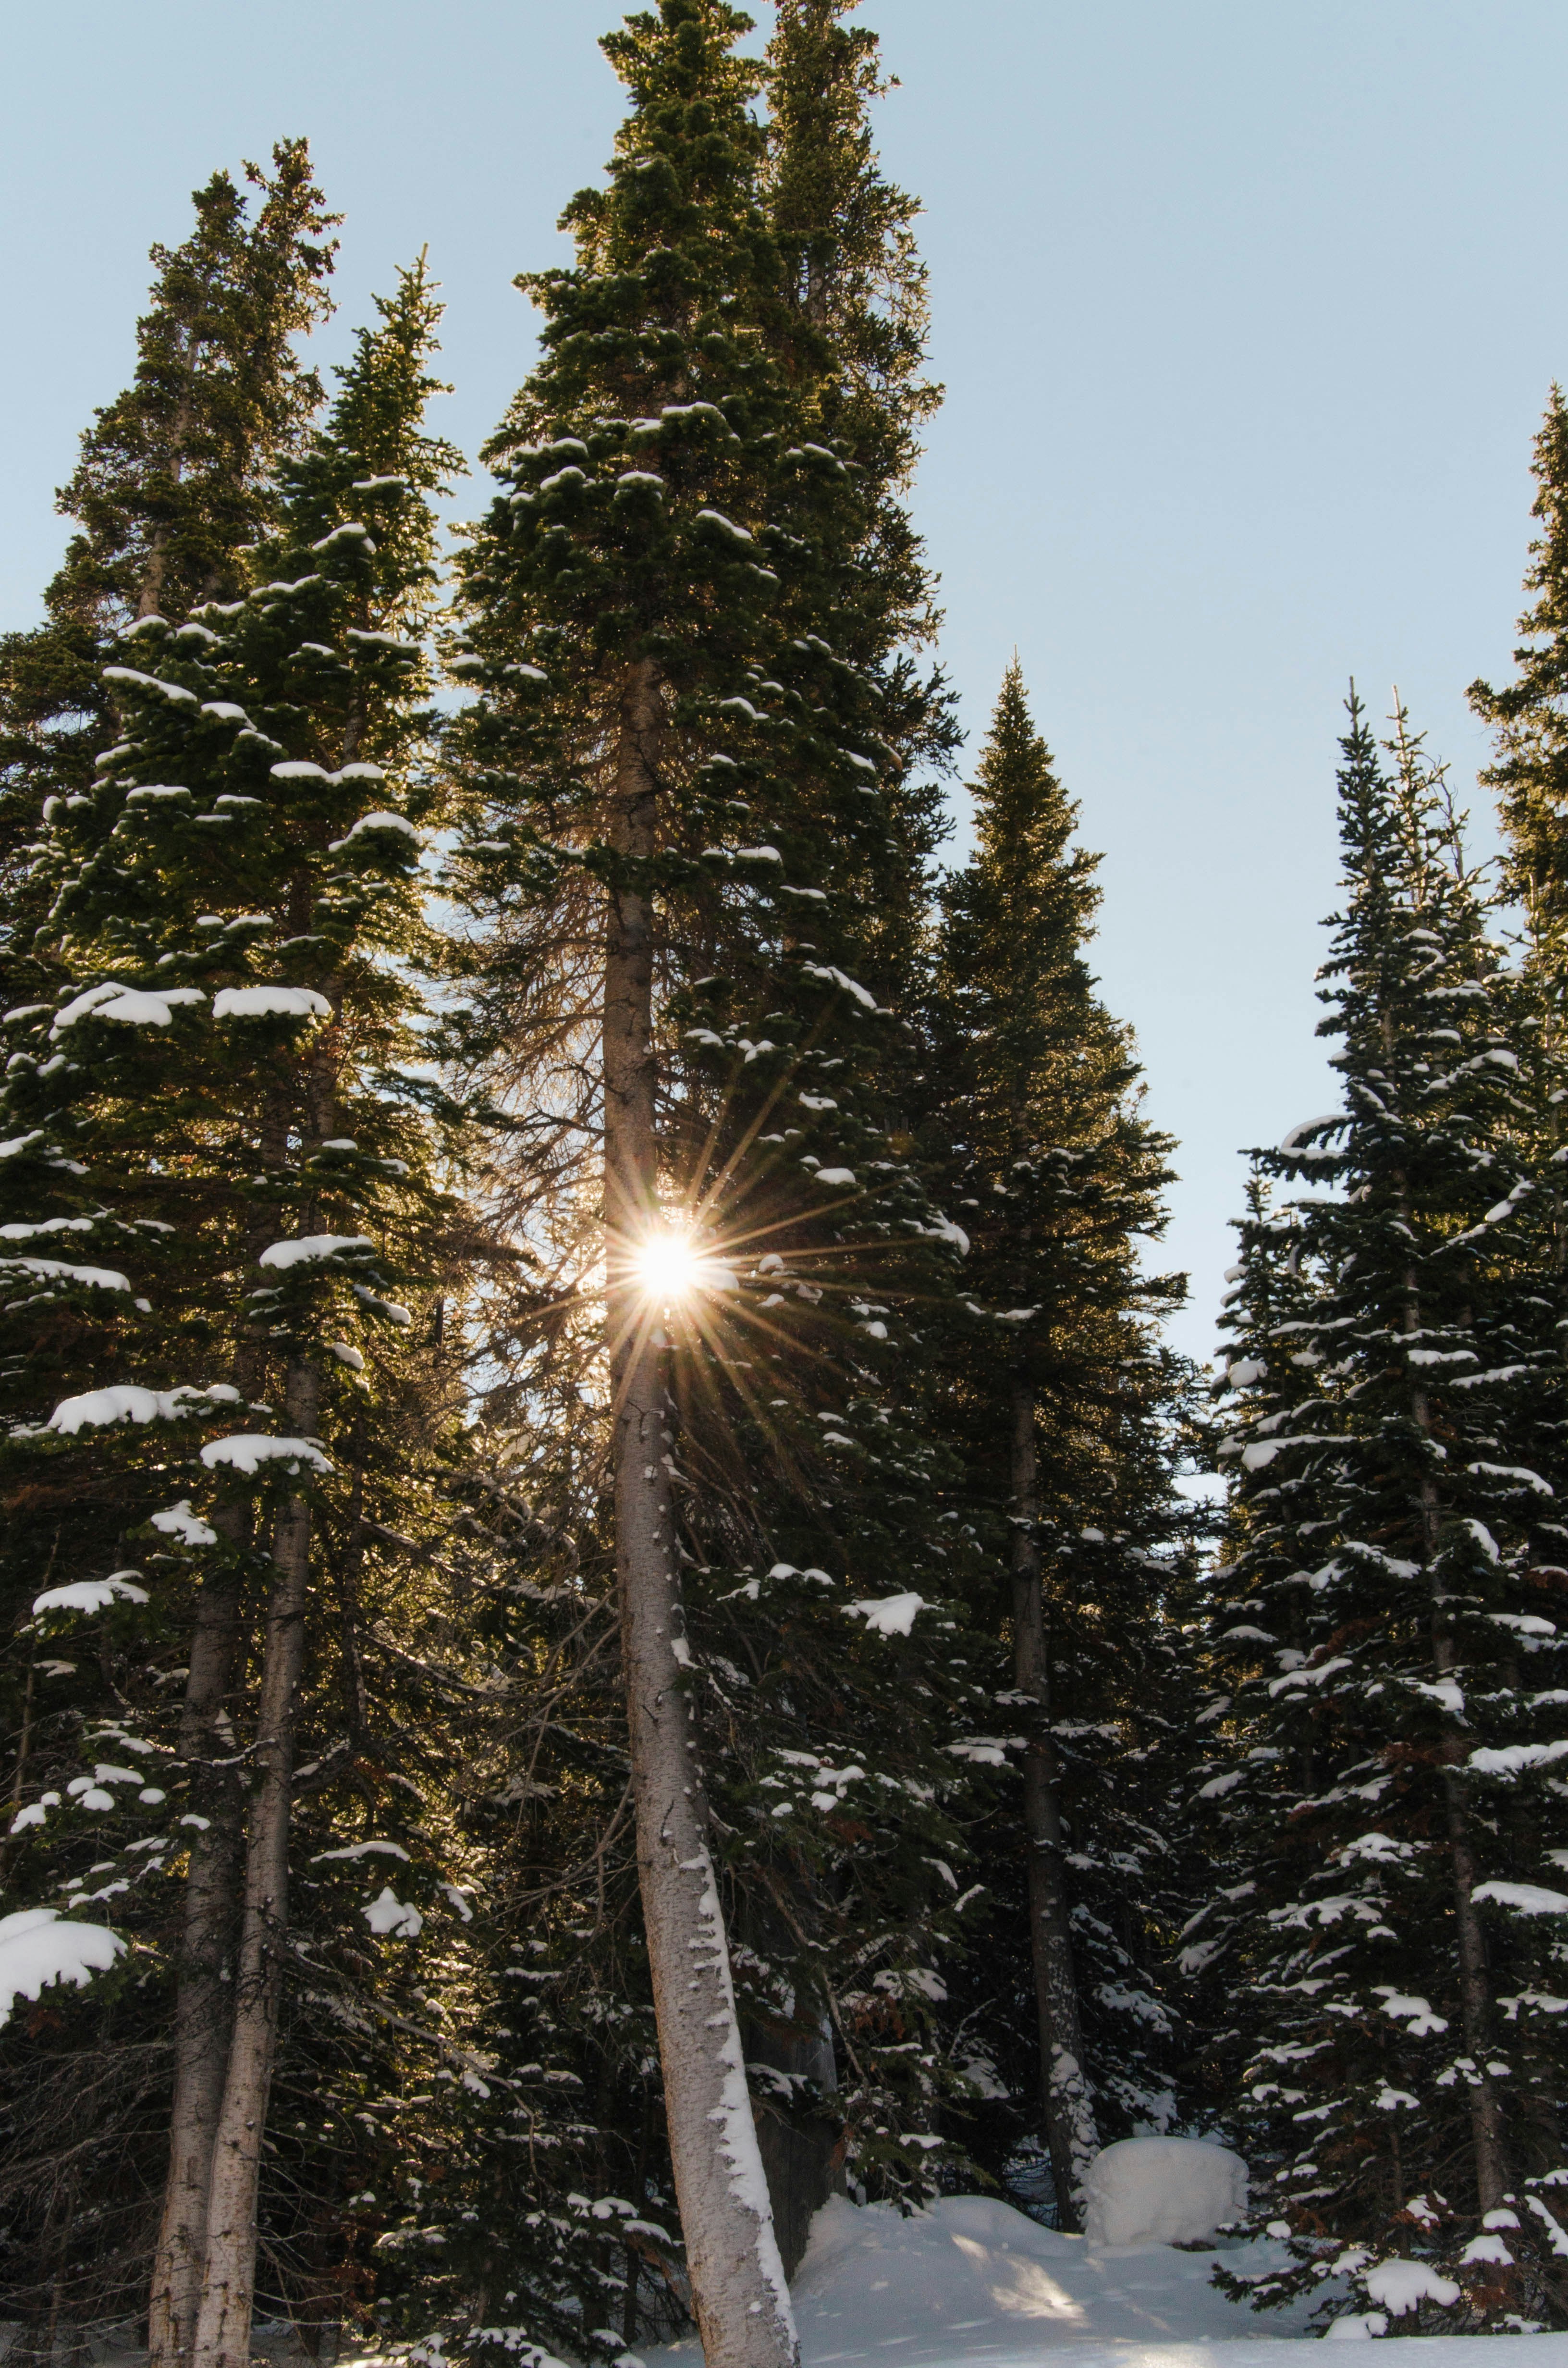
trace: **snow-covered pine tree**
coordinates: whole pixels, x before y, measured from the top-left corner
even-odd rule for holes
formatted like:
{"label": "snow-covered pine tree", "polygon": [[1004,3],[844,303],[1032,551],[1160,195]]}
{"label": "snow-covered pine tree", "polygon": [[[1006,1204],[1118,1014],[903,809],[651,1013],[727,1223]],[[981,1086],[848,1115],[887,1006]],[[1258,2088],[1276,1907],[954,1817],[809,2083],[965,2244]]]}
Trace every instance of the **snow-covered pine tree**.
{"label": "snow-covered pine tree", "polygon": [[856,544],[835,557],[836,648],[880,677],[879,727],[895,758],[882,784],[889,836],[872,850],[878,869],[861,884],[835,874],[850,907],[860,905],[857,973],[894,1008],[914,1011],[927,949],[932,860],[949,827],[938,787],[960,739],[949,693],[939,667],[922,675],[916,659],[939,627],[933,579],[907,505],[923,429],[937,410],[942,391],[927,379],[928,278],[913,233],[920,201],[887,179],[874,145],[870,108],[889,86],[881,70],[880,37],[869,27],[846,23],[857,0],[783,0],[767,50],[768,142],[762,178],[765,205],[785,264],[782,359],[801,418],[801,432],[837,452],[857,472]]}
{"label": "snow-covered pine tree", "polygon": [[[882,175],[869,121],[881,82],[877,39],[836,0],[806,0],[780,8],[767,52],[768,140],[761,193],[782,257],[782,303],[762,328],[784,377],[794,443],[841,463],[808,504],[785,482],[772,515],[799,520],[800,540],[783,578],[771,675],[788,683],[801,651],[828,647],[839,664],[812,689],[812,727],[775,745],[771,775],[749,788],[763,837],[785,851],[792,881],[822,882],[810,932],[817,956],[871,991],[884,1008],[868,1033],[863,992],[844,1041],[828,1042],[811,1004],[798,1020],[821,1072],[799,1107],[824,1115],[831,1093],[843,1132],[838,1148],[881,1199],[822,1229],[768,1156],[779,1121],[778,1083],[748,1052],[755,1030],[732,1005],[690,1100],[714,1132],[699,1154],[733,1211],[720,1235],[766,1244],[777,1264],[764,1292],[770,1338],[734,1340],[733,1371],[765,1344],[779,1399],[726,1409],[708,1378],[709,1420],[686,1426],[709,1483],[690,1499],[699,1532],[703,1495],[726,1510],[699,1552],[715,1578],[742,1557],[745,1532],[788,1578],[717,1600],[744,1607],[742,1634],[710,1631],[694,1583],[694,1615],[726,1665],[761,1668],[782,1700],[714,1702],[714,1788],[726,1819],[769,1784],[790,1791],[790,1746],[813,1741],[830,1769],[845,1752],[934,1807],[953,1793],[932,1746],[963,1754],[985,1690],[984,1656],[943,1646],[944,1622],[920,1619],[906,1646],[862,1654],[846,1700],[840,1611],[801,1568],[845,1568],[858,1591],[891,1569],[954,1595],[973,1549],[925,1406],[934,1307],[951,1295],[951,1258],[899,1255],[896,1235],[936,1237],[943,1224],[908,1170],[934,851],[945,831],[937,782],[958,736],[944,680],[914,662],[936,627],[932,583],[906,507],[920,428],[940,397],[925,378],[926,277],[910,230],[918,204]],[[792,2260],[822,2189],[823,2146],[833,2142],[857,2188],[916,2198],[951,2171],[930,2150],[951,2076],[949,2014],[924,2011],[923,2054],[911,2060],[912,2000],[939,2005],[934,1964],[957,1938],[947,1914],[959,1884],[931,1898],[930,1858],[958,1847],[939,1814],[919,1851],[868,1791],[841,1827],[820,1827],[828,1794],[805,1782],[806,1834],[775,1801],[782,1862],[755,1838],[733,1869],[754,2056],[816,2095],[816,2123],[790,2127],[779,2086],[762,2111],[766,2160]],[[835,726],[840,741],[876,757],[881,795],[869,832],[823,767],[814,736]],[[867,1451],[853,1474],[822,1471],[810,1426],[861,1432]],[[751,985],[769,1039],[787,1016],[789,967]],[[823,1982],[832,1964],[861,1969],[846,1988]],[[694,1373],[676,1360],[676,1388],[690,1408]],[[698,1136],[689,1119],[684,1174],[697,1175]],[[973,1747],[971,1765],[995,1756],[988,1739]],[[700,967],[734,968],[717,950]]]}
{"label": "snow-covered pine tree", "polygon": [[1532,512],[1543,529],[1532,551],[1524,587],[1536,598],[1517,622],[1522,643],[1515,652],[1517,677],[1499,690],[1480,679],[1470,688],[1471,704],[1496,734],[1495,759],[1482,780],[1498,792],[1512,891],[1527,915],[1539,960],[1549,969],[1561,1034],[1561,1003],[1568,978],[1568,844],[1564,837],[1564,799],[1568,794],[1568,405],[1555,384],[1535,444],[1532,471],[1539,490]]}
{"label": "snow-covered pine tree", "polygon": [[[872,532],[858,472],[824,442],[780,357],[794,332],[783,271],[757,199],[760,138],[745,109],[755,70],[730,53],[742,21],[727,8],[672,0],[607,45],[634,93],[608,189],[573,201],[579,265],[528,283],[546,313],[543,356],[491,454],[511,492],[478,532],[467,573],[468,644],[456,671],[481,692],[468,735],[478,820],[465,853],[469,894],[488,929],[466,1037],[536,1145],[525,1201],[534,1238],[562,1248],[558,1291],[537,1310],[563,1359],[539,1385],[587,1403],[571,1420],[579,1491],[598,1490],[595,1540],[619,1555],[646,1925],[674,2168],[699,2318],[713,2357],[790,2344],[758,2179],[737,2193],[711,2145],[714,2112],[744,2146],[739,2028],[719,2054],[733,1962],[749,2021],[801,2024],[801,2045],[824,2055],[817,2017],[848,1998],[858,2091],[880,2110],[852,2112],[869,2173],[907,2180],[927,2130],[883,2106],[895,2069],[927,2123],[935,2057],[924,2036],[957,1889],[945,1803],[965,1773],[945,1745],[973,1720],[969,1677],[892,1634],[874,1588],[893,1579],[902,1627],[922,1619],[962,1542],[937,1530],[928,1451],[894,1415],[895,1335],[892,1297],[936,1288],[960,1246],[888,1139],[877,1084],[897,1039],[856,968],[858,883],[880,877],[892,831],[881,673],[852,648],[870,630],[856,564]],[[608,1225],[611,1433],[580,1312],[596,1293],[593,1224]],[[657,1264],[687,1225],[699,1263],[690,1307]],[[738,1952],[713,1949],[713,1840]],[[711,1956],[712,1988],[686,1992],[691,1946]],[[817,1854],[848,1870],[837,1892],[816,1877]],[[687,1777],[699,1745],[711,1816]],[[692,1812],[661,1827],[672,1789]]]}
{"label": "snow-covered pine tree", "polygon": [[335,245],[303,140],[276,144],[270,171],[244,166],[254,200],[222,170],[193,196],[197,226],[178,248],[153,247],[156,274],[150,308],[138,325],[134,380],[83,435],[80,462],[57,501],[77,528],[44,597],[44,622],[0,636],[0,875],[6,880],[11,962],[28,955],[22,926],[42,918],[28,905],[18,922],[17,900],[42,798],[90,788],[94,761],[115,736],[114,711],[100,673],[111,643],[136,617],[155,611],[177,625],[202,601],[231,598],[245,581],[246,550],[276,518],[274,461],[295,447],[322,397],[319,379],[301,362],[294,341],[330,310],[326,289]]}
{"label": "snow-covered pine tree", "polygon": [[1200,1788],[1223,1818],[1222,1896],[1210,1917],[1247,2054],[1234,2124],[1254,2172],[1258,2220],[1288,2245],[1287,2265],[1248,2289],[1261,2305],[1324,2283],[1324,2313],[1341,2312],[1348,2278],[1369,2330],[1565,2323],[1564,2237],[1551,2192],[1562,2181],[1561,2019],[1551,1987],[1568,1897],[1551,1883],[1562,1816],[1551,1767],[1563,1751],[1555,1608],[1565,1585],[1553,1485],[1532,1466],[1536,1395],[1561,1393],[1554,1304],[1542,1296],[1526,1083],[1530,1050],[1441,780],[1398,715],[1391,775],[1353,699],[1339,780],[1346,889],[1322,994],[1346,1095],[1341,1111],[1297,1127],[1258,1164],[1268,1176],[1331,1188],[1248,1221],[1222,1466],[1233,1471],[1238,1529],[1215,1620],[1228,1763]]}
{"label": "snow-covered pine tree", "polygon": [[1163,2043],[1172,2030],[1154,1969],[1170,1914],[1174,1863],[1161,1837],[1181,1718],[1177,1634],[1163,1599],[1176,1572],[1165,1554],[1180,1530],[1174,1493],[1173,1373],[1161,1354],[1153,1325],[1181,1295],[1181,1281],[1142,1273],[1137,1245],[1161,1230],[1169,1145],[1140,1113],[1137,1064],[1127,1034],[1099,1002],[1085,955],[1096,906],[1096,860],[1073,843],[1076,816],[1033,724],[1017,661],[1007,669],[974,783],[977,853],[947,884],[929,1071],[940,1087],[939,1131],[961,1135],[943,1178],[973,1245],[965,1275],[971,1321],[951,1343],[941,1419],[962,1446],[969,1490],[996,1561],[981,1620],[1012,1652],[1006,1720],[1025,1725],[1021,1797],[987,1828],[982,1863],[996,1901],[983,1986],[1010,1956],[1033,1998],[1039,2058],[1025,2068],[994,2011],[978,2027],[1031,2098],[1034,2127],[1049,2147],[1060,2226],[1078,2226],[1085,2174],[1100,2142],[1176,2118]]}
{"label": "snow-covered pine tree", "polygon": [[[1509,899],[1523,914],[1518,974],[1526,1020],[1535,1036],[1528,1065],[1536,1159],[1545,1172],[1532,1213],[1540,1235],[1541,1287],[1568,1315],[1568,1217],[1562,1178],[1568,1059],[1568,838],[1564,836],[1563,796],[1568,788],[1568,408],[1555,386],[1535,447],[1533,471],[1539,489],[1533,513],[1543,526],[1525,583],[1537,598],[1518,622],[1517,678],[1499,691],[1480,680],[1471,687],[1471,704],[1495,732],[1494,760],[1481,779],[1498,792]],[[1540,1440],[1546,1467],[1556,1480],[1568,1445],[1568,1406],[1542,1394],[1535,1402],[1536,1416],[1551,1433]]]}
{"label": "snow-covered pine tree", "polygon": [[[546,315],[543,359],[488,454],[515,493],[498,502],[467,570],[472,645],[460,670],[486,689],[475,734],[496,844],[474,848],[500,902],[525,860],[546,892],[567,875],[590,946],[583,997],[598,1022],[592,1095],[601,1122],[613,1512],[642,1907],[664,2066],[666,2117],[696,2311],[709,2359],[770,2367],[796,2357],[795,2337],[745,2084],[731,1967],[682,1662],[689,1658],[679,1592],[664,1339],[639,1261],[663,1233],[655,1007],[660,894],[744,867],[755,877],[783,860],[770,845],[732,852],[741,768],[710,740],[722,700],[759,725],[763,596],[779,581],[757,532],[777,471],[782,406],[758,332],[778,273],[755,193],[761,136],[748,111],[759,76],[733,49],[748,20],[713,0],[664,0],[602,44],[633,97],[604,191],[580,192],[562,219],[578,239],[577,267],[528,283]],[[708,724],[708,748],[678,727]],[[561,936],[559,899],[545,926]]]}
{"label": "snow-covered pine tree", "polygon": [[[1277,1631],[1258,1629],[1256,1616],[1310,1556],[1319,1503],[1311,1474],[1282,1474],[1261,1485],[1228,1489],[1217,1559],[1199,1584],[1197,1622],[1210,1633],[1200,1672],[1209,1680],[1194,1709],[1193,1811],[1186,1821],[1207,1873],[1193,1890],[1199,1904],[1182,1931],[1177,1964],[1186,2014],[1199,2040],[1192,2064],[1193,2087],[1205,2112],[1218,2118],[1230,2111],[1247,2043],[1247,2031],[1236,2022],[1235,1927],[1244,1930],[1255,1891],[1249,1786],[1273,1746],[1260,1747],[1258,1762],[1236,1764],[1235,1742],[1245,1731],[1245,1699],[1228,1690],[1237,1683],[1236,1657],[1259,1643],[1278,1642]],[[1312,1370],[1278,1356],[1275,1337],[1304,1318],[1315,1304],[1316,1280],[1304,1266],[1300,1215],[1289,1201],[1276,1206],[1272,1182],[1256,1170],[1248,1177],[1244,1216],[1233,1222],[1238,1235],[1238,1262],[1226,1272],[1221,1325],[1228,1336],[1210,1393],[1244,1392],[1251,1419],[1287,1425],[1295,1407],[1319,1395]],[[1305,1652],[1301,1598],[1286,1586],[1274,1620],[1286,1622],[1287,1649]],[[1209,1462],[1221,1434],[1209,1427]],[[1310,1770],[1300,1770],[1301,1789],[1310,1791]]]}
{"label": "snow-covered pine tree", "polygon": [[[133,626],[106,676],[125,734],[100,760],[94,792],[51,802],[40,866],[53,881],[50,954],[66,983],[56,1002],[12,1011],[5,1189],[14,1220],[5,1379],[12,1420],[6,1576],[29,1678],[53,1630],[107,1619],[97,1660],[49,1662],[59,1701],[33,1719],[16,1778],[18,1878],[35,1896],[112,1900],[116,1922],[175,1972],[172,2136],[151,2320],[159,2360],[248,2358],[260,2157],[290,1939],[287,1879],[300,1734],[328,1728],[308,1791],[349,1784],[368,1732],[355,1602],[383,1592],[381,1512],[420,1519],[395,1441],[421,1383],[380,1340],[411,1323],[382,1283],[438,1265],[428,1088],[418,1083],[417,1003],[407,963],[421,943],[419,833],[437,799],[422,761],[430,722],[421,647],[433,587],[430,494],[458,458],[422,429],[437,304],[420,267],[362,336],[330,418],[288,476],[255,589],[176,626],[151,614]],[[418,1929],[389,1885],[373,1933]],[[103,1243],[127,1271],[80,1263]]]}

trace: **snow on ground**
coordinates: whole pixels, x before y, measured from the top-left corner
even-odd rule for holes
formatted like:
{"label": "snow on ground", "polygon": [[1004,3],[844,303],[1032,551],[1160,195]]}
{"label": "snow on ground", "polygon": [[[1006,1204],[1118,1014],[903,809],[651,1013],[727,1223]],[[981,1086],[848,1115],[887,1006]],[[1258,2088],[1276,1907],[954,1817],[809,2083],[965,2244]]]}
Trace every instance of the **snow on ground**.
{"label": "snow on ground", "polygon": [[[807,2253],[791,2285],[806,2368],[1327,2368],[1346,2357],[1337,2342],[1325,2355],[1315,2338],[1302,2340],[1306,2309],[1256,2314],[1223,2299],[1208,2283],[1217,2254],[1161,2244],[1103,2246],[1046,2229],[1005,2202],[973,2195],[948,2198],[906,2219],[888,2204],[859,2207],[835,2197],[816,2215]],[[1398,2368],[1568,2368],[1568,2334],[1520,2337],[1403,2338]],[[290,2327],[272,2321],[253,2330],[251,2352],[259,2368],[297,2368],[304,2355]],[[1263,2270],[1282,2257],[1283,2248],[1265,2242],[1221,2245],[1221,2255],[1231,2267]],[[646,2368],[703,2368],[696,2338],[645,2353]],[[96,2368],[145,2368],[145,2357],[98,2340],[85,2347]],[[352,2347],[339,2357],[341,2368],[409,2368],[402,2351],[369,2357]],[[0,2325],[0,2360],[16,2329]],[[1496,2364],[1486,2357],[1494,2342],[1508,2347]],[[433,2350],[419,2346],[412,2358],[429,2363]]]}
{"label": "snow on ground", "polygon": [[[1071,2348],[1061,2368],[1326,2368],[1317,2340],[1289,2342],[1306,2328],[1305,2308],[1259,2314],[1226,2301],[1208,2283],[1217,2255],[1161,2245],[1092,2248],[1086,2239],[1049,2231],[1006,2203],[980,2196],[948,2197],[907,2219],[890,2204],[861,2207],[833,2198],[816,2216],[807,2254],[791,2283],[805,2368],[853,2368],[876,2362],[887,2368],[948,2368],[948,2363],[983,2362],[986,2368],[1039,2368],[1060,2348]],[[1508,2337],[1506,2368],[1568,2368],[1568,2336]],[[1481,2368],[1483,2339],[1409,2339],[1438,2355],[1428,2368]],[[694,2340],[647,2353],[648,2368],[700,2368],[701,2348]],[[1261,2242],[1224,2248],[1228,2265],[1263,2270],[1284,2250]],[[1422,2368],[1407,2347],[1401,2353],[1401,2368]]]}

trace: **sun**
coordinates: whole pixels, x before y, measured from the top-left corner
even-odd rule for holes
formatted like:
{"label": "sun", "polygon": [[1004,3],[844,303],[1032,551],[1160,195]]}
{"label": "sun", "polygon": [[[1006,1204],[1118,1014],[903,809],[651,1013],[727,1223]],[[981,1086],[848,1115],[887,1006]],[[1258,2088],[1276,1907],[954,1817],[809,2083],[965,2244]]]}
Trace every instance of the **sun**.
{"label": "sun", "polygon": [[704,1263],[688,1234],[665,1227],[648,1235],[635,1249],[632,1263],[639,1283],[649,1298],[666,1304],[690,1297],[703,1280]]}

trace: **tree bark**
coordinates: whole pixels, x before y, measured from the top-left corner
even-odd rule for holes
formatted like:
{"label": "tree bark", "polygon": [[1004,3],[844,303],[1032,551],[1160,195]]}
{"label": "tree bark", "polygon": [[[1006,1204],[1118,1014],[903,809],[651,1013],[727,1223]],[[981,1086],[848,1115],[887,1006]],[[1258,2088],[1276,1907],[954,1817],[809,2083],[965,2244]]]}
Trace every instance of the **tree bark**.
{"label": "tree bark", "polygon": [[[309,1503],[298,1494],[288,1500],[274,1531],[273,1569],[254,1760],[257,1771],[250,1817],[232,2038],[214,2148],[208,2209],[206,2266],[194,2348],[195,2368],[248,2368],[255,2279],[259,2169],[287,1955],[290,1800],[301,1682],[303,1671],[312,1523]],[[293,1435],[310,1437],[317,1424],[318,1376],[301,1360],[290,1368],[286,1412]]]}
{"label": "tree bark", "polygon": [[1050,1683],[1038,1535],[1039,1502],[1034,1395],[1020,1379],[1013,1391],[1012,1474],[1014,1508],[1013,1593],[1016,1689],[1036,1703],[1023,1762],[1023,1806],[1027,1839],[1030,1934],[1039,2027],[1043,2137],[1050,2155],[1061,2229],[1071,2232],[1082,2228],[1086,2173],[1100,2146],[1084,2061],[1071,1934],[1071,1912],[1063,1870],[1056,1756],[1050,1734]]}
{"label": "tree bark", "polygon": [[[149,2368],[185,2368],[194,2343],[204,2275],[210,2190],[232,2034],[245,1795],[232,1750],[219,1766],[220,1720],[233,1683],[241,1644],[245,1581],[236,1563],[204,1585],[198,1601],[178,1744],[179,1757],[192,1774],[191,1808],[207,1820],[193,1831],[183,1906],[173,2027],[175,2080],[164,2203],[149,2305]],[[264,1109],[257,1146],[264,1167],[272,1168],[287,1156],[287,1106],[275,1092]],[[260,1395],[266,1358],[260,1343],[246,1339],[235,1350],[233,1378],[247,1400]],[[245,1240],[247,1260],[253,1262],[275,1235],[278,1211],[260,1209]],[[249,1541],[250,1519],[243,1509],[219,1510],[213,1523],[231,1548]]]}
{"label": "tree bark", "polygon": [[241,1622],[243,1573],[233,1564],[206,1582],[199,1600],[178,1748],[193,1778],[191,1805],[206,1821],[193,1832],[185,1892],[173,2029],[175,2082],[163,2215],[153,2267],[148,2339],[150,2368],[183,2368],[194,2341],[206,2250],[208,2200],[231,2036],[232,1966],[244,1802],[236,1768],[212,1765],[219,1717],[232,1686]]}
{"label": "tree bark", "polygon": [[[641,1287],[634,1257],[658,1211],[651,900],[641,886],[619,882],[609,894],[603,1021],[607,1328],[612,1391],[614,1510],[639,1867],[676,2186],[696,2312],[708,2368],[794,2368],[799,2351],[746,2084],[722,1906],[708,1843],[707,1809],[684,1670],[689,1664],[676,1560],[668,1400],[657,1311]],[[654,664],[643,659],[628,671],[618,717],[610,845],[623,858],[650,859],[657,849],[657,764],[663,694]]]}

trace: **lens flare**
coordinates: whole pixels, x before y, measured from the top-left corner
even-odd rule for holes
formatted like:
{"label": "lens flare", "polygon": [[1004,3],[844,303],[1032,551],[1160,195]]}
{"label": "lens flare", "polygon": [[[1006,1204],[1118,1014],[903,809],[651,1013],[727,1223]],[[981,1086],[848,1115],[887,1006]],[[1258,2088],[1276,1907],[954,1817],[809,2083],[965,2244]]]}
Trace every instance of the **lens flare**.
{"label": "lens flare", "polygon": [[641,1286],[650,1298],[667,1304],[690,1297],[704,1279],[705,1267],[688,1235],[667,1229],[649,1235],[637,1248],[632,1261]]}

